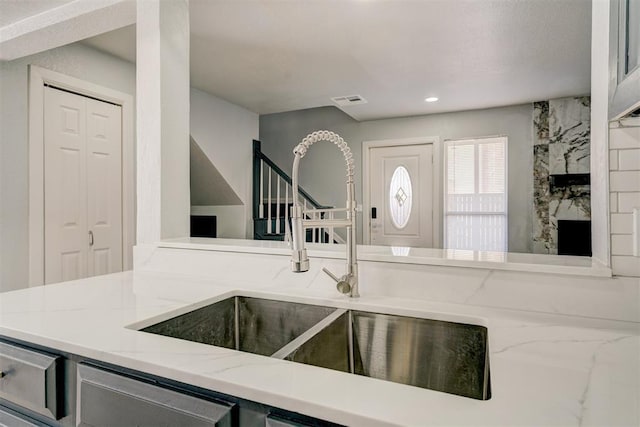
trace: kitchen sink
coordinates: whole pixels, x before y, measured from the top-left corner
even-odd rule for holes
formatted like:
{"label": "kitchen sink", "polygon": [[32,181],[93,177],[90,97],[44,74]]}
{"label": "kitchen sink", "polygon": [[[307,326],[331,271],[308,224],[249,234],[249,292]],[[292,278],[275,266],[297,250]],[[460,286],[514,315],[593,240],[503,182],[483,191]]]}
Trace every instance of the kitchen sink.
{"label": "kitchen sink", "polygon": [[348,311],[289,353],[283,356],[284,359],[370,377],[454,394],[482,400],[490,399],[489,369],[487,345],[487,329],[482,326],[435,320],[357,311]]}
{"label": "kitchen sink", "polygon": [[481,400],[490,399],[490,385],[487,328],[479,325],[377,313],[266,299],[236,296],[147,327],[143,331],[282,359],[403,384],[440,391]]}
{"label": "kitchen sink", "polygon": [[333,312],[336,308],[274,300],[236,296],[221,301],[142,329],[142,331],[222,347],[268,356],[274,353]]}

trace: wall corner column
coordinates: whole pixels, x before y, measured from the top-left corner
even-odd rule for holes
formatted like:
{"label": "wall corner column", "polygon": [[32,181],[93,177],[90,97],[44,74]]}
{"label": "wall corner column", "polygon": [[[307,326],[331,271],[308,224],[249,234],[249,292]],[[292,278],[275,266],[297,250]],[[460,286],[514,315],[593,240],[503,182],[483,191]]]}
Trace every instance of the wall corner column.
{"label": "wall corner column", "polygon": [[591,134],[590,157],[591,183],[591,203],[592,255],[594,259],[607,266],[611,265],[610,255],[609,192],[608,110],[609,102],[610,66],[610,0],[594,0],[592,4],[591,74]]}
{"label": "wall corner column", "polygon": [[163,239],[189,236],[190,213],[189,144],[190,97],[189,90],[189,0],[137,0],[136,56],[137,166],[137,244],[153,243]]}

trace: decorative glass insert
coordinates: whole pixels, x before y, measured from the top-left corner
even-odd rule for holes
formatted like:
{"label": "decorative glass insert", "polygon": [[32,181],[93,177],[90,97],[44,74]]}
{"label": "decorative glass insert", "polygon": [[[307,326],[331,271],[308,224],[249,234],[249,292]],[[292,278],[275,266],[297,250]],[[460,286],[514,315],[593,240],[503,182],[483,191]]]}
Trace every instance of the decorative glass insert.
{"label": "decorative glass insert", "polygon": [[412,202],[412,186],[410,177],[407,169],[403,166],[398,166],[395,170],[392,176],[389,189],[389,204],[392,222],[396,228],[401,229],[407,225],[411,214]]}

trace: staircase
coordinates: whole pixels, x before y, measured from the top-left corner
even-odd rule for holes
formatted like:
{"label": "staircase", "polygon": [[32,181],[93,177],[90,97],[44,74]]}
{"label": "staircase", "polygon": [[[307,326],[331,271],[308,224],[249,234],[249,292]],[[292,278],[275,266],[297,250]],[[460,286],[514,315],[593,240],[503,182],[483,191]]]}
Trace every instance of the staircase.
{"label": "staircase", "polygon": [[[293,206],[291,177],[279,167],[261,151],[261,141],[253,140],[253,206],[254,240],[285,240],[285,234],[290,221],[291,207]],[[299,188],[299,203],[303,206],[306,219],[333,218],[334,212],[330,206],[323,206],[307,193],[304,189]],[[344,243],[344,240],[329,227],[306,229],[306,241],[314,243]],[[315,212],[321,208],[324,212]]]}

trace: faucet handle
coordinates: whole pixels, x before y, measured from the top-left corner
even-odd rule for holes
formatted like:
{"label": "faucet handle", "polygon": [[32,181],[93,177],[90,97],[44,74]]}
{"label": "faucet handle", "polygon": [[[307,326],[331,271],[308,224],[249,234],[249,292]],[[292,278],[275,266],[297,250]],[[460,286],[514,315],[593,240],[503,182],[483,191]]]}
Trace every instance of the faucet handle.
{"label": "faucet handle", "polygon": [[352,286],[349,282],[349,279],[347,275],[343,275],[340,279],[336,276],[325,267],[323,267],[322,270],[324,272],[334,280],[337,284],[336,286],[339,292],[343,294],[350,294]]}

